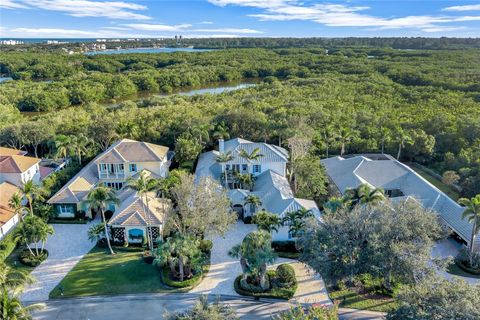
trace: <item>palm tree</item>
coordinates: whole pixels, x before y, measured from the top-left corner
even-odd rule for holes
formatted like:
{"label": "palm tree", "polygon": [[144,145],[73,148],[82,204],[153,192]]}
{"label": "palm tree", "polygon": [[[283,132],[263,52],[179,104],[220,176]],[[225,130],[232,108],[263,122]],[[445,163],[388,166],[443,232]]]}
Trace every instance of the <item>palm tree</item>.
{"label": "palm tree", "polygon": [[314,216],[311,210],[309,210],[302,208],[296,211],[287,212],[283,218],[282,223],[289,225],[289,232],[294,239],[298,234],[303,231],[306,225],[307,219]]}
{"label": "palm tree", "polygon": [[277,214],[271,213],[263,210],[259,212],[253,217],[253,219],[252,223],[257,224],[257,229],[266,231],[270,233],[273,231],[278,232],[278,227],[280,227],[282,222],[282,220]]}
{"label": "palm tree", "polygon": [[23,199],[19,192],[14,193],[9,201],[9,207],[14,211],[16,215],[18,215],[20,220],[22,221],[23,219],[23,215],[25,211],[29,211],[23,206],[22,201]]}
{"label": "palm tree", "polygon": [[[24,220],[17,228],[16,233],[16,239],[21,242],[24,242],[31,255],[37,257],[41,255],[44,251],[44,247],[49,236],[54,234],[54,230],[52,226],[44,222],[40,217],[32,215],[28,215]],[[32,243],[35,250],[34,252],[32,249]],[[42,246],[39,249],[39,244]]]}
{"label": "palm tree", "polygon": [[255,285],[259,285],[263,289],[267,289],[266,287],[267,281],[266,280],[267,264],[273,263],[277,257],[271,246],[271,234],[263,230],[259,230],[250,233],[244,238],[241,244],[235,246],[230,250],[229,255],[235,258],[239,258],[243,273],[243,279],[247,280],[248,275],[252,277]]}
{"label": "palm tree", "polygon": [[[149,223],[151,220],[149,215],[150,211],[149,202],[149,193],[157,189],[158,189],[158,181],[155,179],[147,175],[146,171],[142,171],[137,179],[129,178],[126,183],[126,187],[136,191],[139,195],[142,200],[142,203],[143,209],[146,215],[146,223],[147,243],[151,253],[153,251],[153,237]],[[144,207],[146,202],[146,208]]]}
{"label": "palm tree", "polygon": [[472,264],[472,260],[473,256],[475,239],[480,230],[480,193],[471,199],[463,198],[458,200],[459,204],[460,204],[466,208],[462,214],[462,218],[465,219],[472,224],[472,230],[469,247],[470,257],[470,264]]}
{"label": "palm tree", "polygon": [[357,204],[377,203],[385,199],[385,195],[383,189],[379,188],[371,188],[368,184],[364,183],[355,188],[350,188],[346,190],[345,195],[345,200],[350,200],[351,206],[355,206]]}
{"label": "palm tree", "polygon": [[228,128],[224,122],[223,121],[218,123],[215,126],[214,132],[212,134],[212,138],[216,140],[223,139],[227,140],[228,138],[229,140],[230,136]]}
{"label": "palm tree", "polygon": [[33,180],[29,180],[21,185],[20,190],[23,196],[27,199],[31,215],[33,215],[33,204],[34,200],[43,200],[42,190],[39,187],[39,186],[34,183]]}
{"label": "palm tree", "polygon": [[324,203],[323,207],[325,212],[330,213],[336,213],[347,205],[346,200],[346,198],[342,197],[331,197]]}
{"label": "palm tree", "polygon": [[398,147],[397,160],[401,159],[400,158],[402,149],[405,148],[406,144],[412,144],[413,142],[412,138],[410,136],[407,132],[400,128],[396,130],[398,131],[397,132],[396,140],[398,143]]}
{"label": "palm tree", "polygon": [[383,126],[380,129],[381,148],[381,153],[384,154],[385,144],[391,140],[391,130]]}
{"label": "palm tree", "polygon": [[0,261],[0,288],[6,288],[9,290],[21,290],[26,285],[34,283],[35,279],[27,272],[17,270],[12,268],[2,261]]}
{"label": "palm tree", "polygon": [[244,149],[240,149],[239,154],[239,156],[247,161],[247,166],[248,164],[247,170],[249,174],[250,172],[250,165],[253,161],[257,161],[261,158],[265,156],[264,155],[260,153],[260,149],[259,148],[255,148],[251,153],[249,153],[245,150]]}
{"label": "palm tree", "polygon": [[225,153],[221,153],[217,156],[216,161],[221,164],[222,168],[222,170],[224,173],[224,182],[226,189],[228,185],[227,172],[225,164],[226,163],[232,160],[233,158],[231,151],[229,151]]}
{"label": "palm tree", "polygon": [[254,180],[251,174],[247,174],[235,173],[235,177],[237,181],[240,185],[242,189],[246,189],[247,186],[250,191],[253,189]]}
{"label": "palm tree", "polygon": [[87,150],[87,145],[91,143],[93,141],[87,137],[83,134],[78,135],[80,136],[73,136],[71,140],[71,147],[73,152],[76,156],[79,164],[83,163],[82,162],[82,156],[87,154],[88,148]]}
{"label": "palm tree", "polygon": [[341,127],[343,128],[340,128],[338,135],[339,140],[341,144],[341,150],[340,155],[343,156],[346,150],[346,145],[353,139],[355,135],[355,131],[350,128],[346,127]]}
{"label": "palm tree", "polygon": [[115,204],[119,203],[119,200],[115,193],[115,191],[109,188],[102,186],[97,186],[88,193],[86,198],[83,202],[91,208],[100,208],[103,223],[105,236],[109,250],[112,255],[115,254],[111,246],[110,239],[106,223],[105,213],[105,209],[108,203],[115,203]]}
{"label": "palm tree", "polygon": [[249,204],[251,209],[250,212],[255,211],[256,208],[262,205],[262,203],[259,197],[255,195],[251,194],[247,196],[246,196],[244,200],[245,200],[245,205]]}
{"label": "palm tree", "polygon": [[329,151],[331,143],[333,143],[337,138],[338,137],[334,130],[333,126],[331,125],[325,125],[323,128],[322,133],[322,137],[325,144],[326,152],[326,158],[330,157],[329,156]]}
{"label": "palm tree", "polygon": [[55,157],[58,158],[67,158],[72,152],[74,143],[73,142],[72,136],[58,135],[55,138],[54,145],[56,150]]}
{"label": "palm tree", "polygon": [[95,225],[90,226],[88,232],[88,239],[91,241],[97,243],[101,238],[103,234],[104,236],[104,225],[101,223],[99,223]]}
{"label": "palm tree", "polygon": [[20,292],[19,290],[9,291],[6,287],[0,288],[0,319],[5,320],[28,320],[32,319],[30,312],[36,310],[43,308],[44,304],[37,303],[27,306],[28,307],[23,306],[19,298]]}

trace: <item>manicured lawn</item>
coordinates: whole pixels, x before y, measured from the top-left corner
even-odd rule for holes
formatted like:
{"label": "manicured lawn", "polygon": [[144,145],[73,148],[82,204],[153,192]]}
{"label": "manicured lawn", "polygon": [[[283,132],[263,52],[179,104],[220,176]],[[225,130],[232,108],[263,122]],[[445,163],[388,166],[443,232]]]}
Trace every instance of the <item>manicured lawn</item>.
{"label": "manicured lawn", "polygon": [[169,288],[162,284],[160,274],[156,267],[152,265],[144,263],[142,259],[142,250],[138,248],[115,248],[117,255],[113,255],[108,254],[106,249],[95,247],[74,267],[54,290],[50,294],[50,298],[56,298],[61,297],[59,287],[64,290],[64,297],[100,295],[132,294],[137,293],[171,292],[180,291]]}
{"label": "manicured lawn", "polygon": [[343,290],[329,290],[328,293],[331,299],[339,302],[341,307],[357,309],[376,311],[381,312],[386,312],[397,307],[397,304],[393,298],[386,297],[382,296],[365,294],[361,294],[355,291],[348,289]]}
{"label": "manicured lawn", "polygon": [[472,278],[476,279],[480,279],[480,275],[476,275],[469,273],[468,273],[460,268],[456,263],[452,263],[448,266],[447,271],[448,273],[459,276]]}
{"label": "manicured lawn", "polygon": [[413,165],[410,167],[425,179],[435,186],[450,197],[451,198],[456,201],[458,200],[460,196],[459,193],[443,183],[440,180],[426,172],[419,167]]}

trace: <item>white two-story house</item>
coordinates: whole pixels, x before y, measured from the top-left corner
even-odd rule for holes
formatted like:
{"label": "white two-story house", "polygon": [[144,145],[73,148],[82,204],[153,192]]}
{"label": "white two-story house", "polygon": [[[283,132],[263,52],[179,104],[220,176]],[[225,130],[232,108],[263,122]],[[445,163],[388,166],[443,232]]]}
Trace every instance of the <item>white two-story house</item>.
{"label": "white two-story house", "polygon": [[[119,204],[109,203],[106,209],[108,218],[113,214],[111,228],[122,229],[114,233],[118,235],[124,232],[126,238],[130,230],[132,238],[139,239],[148,224],[160,228],[162,224],[163,212],[150,208],[149,212],[145,212],[145,206],[141,203],[145,201],[139,197],[135,191],[125,188],[127,179],[139,177],[141,172],[153,178],[167,177],[170,163],[168,156],[168,148],[154,144],[125,139],[115,143],[88,164],[63,187],[49,199],[48,203],[53,205],[59,218],[95,218],[97,208],[89,208],[84,201],[88,193],[99,184],[116,190],[120,200]],[[155,202],[155,194],[148,196]],[[113,221],[117,221],[120,225],[114,225]]]}
{"label": "white two-story house", "polygon": [[[40,168],[39,164],[41,160],[37,158],[26,156],[27,152],[25,151],[8,148],[4,147],[0,147],[0,240],[14,228],[20,219],[13,209],[10,207],[9,202],[12,196],[16,193],[21,194],[19,187],[31,180],[36,183],[40,183]],[[24,199],[22,204],[27,204],[26,198]]]}
{"label": "white two-story house", "polygon": [[[232,207],[237,213],[240,219],[253,215],[260,210],[264,210],[277,214],[282,217],[288,212],[296,211],[302,208],[312,211],[315,216],[319,216],[320,212],[314,200],[300,199],[295,197],[286,178],[287,174],[288,152],[283,148],[270,144],[253,142],[243,139],[237,138],[226,141],[219,139],[218,151],[214,150],[201,154],[197,163],[196,174],[197,178],[208,176],[220,181],[227,188]],[[247,188],[237,181],[238,174],[251,174],[253,178],[253,184],[251,188]],[[291,239],[286,225],[273,235],[273,240],[286,240]],[[255,149],[260,156],[252,160],[241,157],[242,153],[252,154]],[[261,204],[255,205],[248,202],[248,196],[257,196]],[[222,153],[231,155],[231,159],[226,162],[219,162],[219,157]],[[225,175],[227,180],[225,184]]]}

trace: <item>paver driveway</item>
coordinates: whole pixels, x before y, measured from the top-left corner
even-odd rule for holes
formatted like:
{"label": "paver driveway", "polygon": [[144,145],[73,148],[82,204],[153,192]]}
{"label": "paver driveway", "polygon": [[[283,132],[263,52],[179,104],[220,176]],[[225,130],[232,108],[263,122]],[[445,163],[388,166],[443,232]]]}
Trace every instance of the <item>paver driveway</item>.
{"label": "paver driveway", "polygon": [[228,254],[229,250],[234,246],[241,243],[243,239],[248,233],[257,229],[255,224],[245,224],[242,222],[237,222],[225,235],[224,237],[216,237],[212,239],[213,243],[213,246],[211,254],[211,264],[210,269],[207,275],[199,285],[191,290],[190,293],[197,293],[238,296],[238,294],[234,291],[233,284],[236,277],[242,273],[241,267],[238,259],[230,257]]}
{"label": "paver driveway", "polygon": [[91,224],[54,224],[55,234],[49,238],[45,248],[49,251],[49,257],[39,266],[33,270],[31,274],[37,279],[36,283],[31,286],[27,287],[22,296],[22,301],[44,301],[48,299],[48,295],[85,254],[89,252],[93,247],[94,243],[88,240],[87,230]]}

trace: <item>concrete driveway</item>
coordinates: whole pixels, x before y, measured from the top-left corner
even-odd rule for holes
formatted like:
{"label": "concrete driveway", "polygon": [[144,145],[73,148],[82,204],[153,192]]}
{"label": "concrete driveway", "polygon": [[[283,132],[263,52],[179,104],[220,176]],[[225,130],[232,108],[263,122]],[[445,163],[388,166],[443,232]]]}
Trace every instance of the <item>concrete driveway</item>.
{"label": "concrete driveway", "polygon": [[[437,258],[450,258],[454,259],[462,247],[463,246],[452,238],[448,238],[440,241],[436,243],[432,250],[432,257]],[[455,277],[460,278],[471,284],[475,285],[476,284],[480,284],[480,279],[471,277],[466,277],[453,275],[447,272],[442,270],[438,270],[438,273],[444,277],[449,280],[453,279]]]}
{"label": "concrete driveway", "polygon": [[[93,297],[58,299],[46,301],[46,309],[34,312],[33,319],[38,320],[50,320],[54,319],[69,320],[103,320],[107,319],[144,320],[161,320],[166,311],[173,312],[193,307],[199,296],[195,294],[154,294],[125,295],[106,297]],[[271,320],[273,315],[289,310],[293,305],[288,302],[269,299],[260,299],[260,301],[244,297],[235,297],[223,296],[219,297],[209,296],[210,301],[218,299],[235,309],[238,316],[243,320]],[[373,312],[349,309],[339,309],[340,319],[371,320],[381,320],[384,314]]]}
{"label": "concrete driveway", "polygon": [[33,270],[31,274],[37,279],[36,283],[26,288],[22,296],[22,301],[43,301],[47,300],[49,294],[66,275],[81,259],[81,258],[93,248],[94,243],[88,240],[87,232],[91,223],[86,224],[53,224],[56,233],[47,240],[46,248],[49,252],[49,257],[43,263]]}
{"label": "concrete driveway", "polygon": [[256,225],[250,224],[245,224],[240,221],[226,233],[224,237],[216,237],[212,239],[213,242],[213,246],[211,254],[211,264],[210,269],[207,275],[199,285],[191,290],[190,293],[238,296],[233,287],[233,284],[236,277],[242,273],[241,267],[238,259],[230,257],[228,253],[233,246],[240,244],[246,235],[251,232],[257,230]]}

